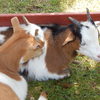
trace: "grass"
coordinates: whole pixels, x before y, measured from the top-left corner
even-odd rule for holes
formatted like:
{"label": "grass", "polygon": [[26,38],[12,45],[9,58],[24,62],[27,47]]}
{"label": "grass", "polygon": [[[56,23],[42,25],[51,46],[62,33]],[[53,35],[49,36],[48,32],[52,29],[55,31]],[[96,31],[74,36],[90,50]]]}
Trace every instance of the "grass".
{"label": "grass", "polygon": [[[37,100],[37,99],[42,91],[46,91],[48,94],[48,100],[100,100],[100,63],[97,63],[92,60],[89,59],[89,58],[82,56],[77,56],[76,60],[80,63],[76,64],[78,63],[73,63],[69,66],[71,66],[72,74],[70,78],[66,78],[61,80],[50,80],[43,82],[34,81],[28,82],[29,86],[29,90],[27,98],[27,100]],[[61,0],[0,0],[0,13],[37,13],[43,12],[41,13],[54,12],[81,12],[79,11],[84,12],[86,9],[86,7],[89,7],[90,11],[99,11],[100,9],[100,0]]]}
{"label": "grass", "polygon": [[61,12],[62,10],[60,8],[59,4],[60,0],[0,0],[0,13],[36,13],[43,12],[41,13],[50,12]]}
{"label": "grass", "polygon": [[0,0],[0,13],[40,13],[40,12],[44,13],[51,12],[85,12],[85,11],[87,7],[91,10],[89,11],[99,11],[100,9],[100,0],[85,0],[87,1],[81,0]]}
{"label": "grass", "polygon": [[80,64],[76,64],[72,63],[71,66],[72,74],[70,78],[67,78],[59,80],[55,81],[57,80],[50,80],[45,82],[41,82],[35,81],[29,82],[29,92],[28,99],[26,100],[30,100],[31,97],[35,97],[35,100],[37,100],[37,99],[39,96],[41,92],[42,91],[46,91],[48,94],[48,100],[99,100],[100,98],[99,91],[100,93],[100,64],[98,63],[93,63],[95,62],[83,56],[79,56],[75,59],[78,61],[80,61]]}

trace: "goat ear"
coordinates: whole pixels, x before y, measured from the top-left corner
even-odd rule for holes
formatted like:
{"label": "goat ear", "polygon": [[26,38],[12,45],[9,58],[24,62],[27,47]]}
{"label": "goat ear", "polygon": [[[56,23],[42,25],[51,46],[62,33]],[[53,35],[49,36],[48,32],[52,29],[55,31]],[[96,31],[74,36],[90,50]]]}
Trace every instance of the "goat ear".
{"label": "goat ear", "polygon": [[68,17],[68,18],[71,22],[79,27],[81,27],[81,23],[77,20],[71,17]]}
{"label": "goat ear", "polygon": [[13,17],[11,20],[11,22],[14,32],[20,29],[20,25],[19,21],[17,17]]}
{"label": "goat ear", "polygon": [[26,17],[24,16],[22,16],[23,19],[26,25],[29,25],[30,23]]}
{"label": "goat ear", "polygon": [[63,43],[62,46],[64,46],[68,43],[74,40],[75,37],[70,31],[67,37]]}

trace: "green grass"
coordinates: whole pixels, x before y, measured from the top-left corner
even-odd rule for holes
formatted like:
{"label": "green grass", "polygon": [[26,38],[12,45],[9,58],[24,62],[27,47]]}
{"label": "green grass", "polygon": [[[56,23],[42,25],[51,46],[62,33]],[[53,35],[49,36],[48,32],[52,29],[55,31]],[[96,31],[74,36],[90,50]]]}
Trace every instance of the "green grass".
{"label": "green grass", "polygon": [[43,12],[41,13],[48,12],[61,12],[62,11],[59,5],[60,0],[0,0],[0,13],[36,13]]}
{"label": "green grass", "polygon": [[[70,78],[66,78],[61,80],[55,81],[57,80],[50,80],[45,82],[41,82],[35,81],[28,82],[29,86],[28,97],[27,95],[27,100],[33,100],[33,98],[37,99],[42,91],[46,91],[48,94],[48,99],[51,100],[100,100],[100,63],[97,63],[92,60],[88,59],[87,57],[81,56],[77,56],[76,60],[80,62],[79,64],[72,63],[70,66],[71,66],[72,73]],[[51,12],[62,12],[85,11],[85,7],[89,7],[90,11],[99,11],[100,9],[100,1],[98,0],[59,0],[0,0],[0,13],[35,13],[40,12],[44,13]],[[78,6],[79,5],[81,6]]]}
{"label": "green grass", "polygon": [[[50,80],[45,82],[41,82],[35,81],[29,82],[29,95],[27,100],[28,100],[32,97],[33,97],[37,98],[34,100],[38,100],[37,99],[39,96],[41,92],[42,91],[46,91],[48,94],[48,100],[99,100],[100,98],[100,93],[99,95],[100,91],[100,65],[99,63],[95,63],[91,60],[87,59],[87,58],[82,56],[78,56],[76,59],[81,62],[79,63],[81,64],[76,64],[72,63],[71,66],[72,73],[71,77],[59,80]],[[95,64],[90,64],[91,62]]]}

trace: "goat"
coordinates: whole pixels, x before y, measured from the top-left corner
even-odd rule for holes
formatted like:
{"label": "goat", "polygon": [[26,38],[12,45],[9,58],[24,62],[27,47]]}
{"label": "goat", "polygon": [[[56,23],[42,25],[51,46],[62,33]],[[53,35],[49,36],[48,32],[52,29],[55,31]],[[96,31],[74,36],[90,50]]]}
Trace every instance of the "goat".
{"label": "goat", "polygon": [[[70,76],[69,63],[76,57],[77,53],[78,52],[87,56],[97,61],[100,61],[100,49],[98,37],[98,31],[94,22],[91,17],[89,13],[89,11],[87,8],[87,21],[81,22],[80,22],[75,19],[71,17],[69,17],[69,20],[74,24],[69,25],[66,27],[54,26],[52,27],[47,27],[47,29],[44,33],[48,34],[49,35],[47,39],[45,39],[44,52],[39,58],[35,58],[34,61],[30,60],[26,66],[24,66],[29,73],[28,74],[27,78],[29,79],[33,79],[41,81],[42,80],[54,79],[58,79],[63,78],[67,76]],[[33,66],[37,66],[38,67],[33,67]]]}
{"label": "goat", "polygon": [[[11,21],[13,28],[13,35],[1,46],[0,47],[0,100],[25,100],[27,93],[27,85],[26,81],[23,77],[19,75],[18,70],[19,72],[19,68],[20,60],[22,61],[20,62],[24,62],[30,59],[30,57],[27,56],[30,55],[30,53],[32,58],[37,56],[41,55],[42,51],[42,48],[44,44],[43,41],[40,40],[35,37],[34,37],[28,33],[20,27],[19,22],[17,18],[18,17],[15,17],[11,19]],[[25,56],[25,60],[24,58]],[[38,54],[39,52],[39,55]]]}
{"label": "goat", "polygon": [[[31,31],[38,27],[39,30],[39,38],[43,39],[45,41],[43,49],[43,54],[33,60],[29,60],[27,63],[22,65],[21,68],[21,72],[28,71],[27,78],[32,80],[33,79],[41,81],[42,80],[54,79],[58,79],[70,76],[69,64],[77,55],[77,53],[80,53],[89,57],[97,61],[100,61],[100,49],[98,37],[98,31],[96,26],[93,20],[90,15],[88,8],[87,10],[87,21],[81,22],[80,22],[75,19],[71,17],[69,17],[69,20],[73,23],[67,26],[68,27],[56,26],[46,27],[46,29],[42,27],[42,28],[34,24],[28,23],[28,26],[22,26],[22,27],[33,35],[35,35],[31,33],[33,32]],[[44,33],[44,35],[43,37],[40,33]],[[33,27],[34,25],[35,27],[35,28]]]}

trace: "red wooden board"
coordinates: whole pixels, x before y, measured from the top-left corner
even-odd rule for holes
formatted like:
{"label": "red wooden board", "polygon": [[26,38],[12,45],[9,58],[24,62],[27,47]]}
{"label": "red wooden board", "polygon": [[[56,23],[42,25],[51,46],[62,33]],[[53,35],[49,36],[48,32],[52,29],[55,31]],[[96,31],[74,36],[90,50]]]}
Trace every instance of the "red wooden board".
{"label": "red wooden board", "polygon": [[[0,26],[7,26],[11,25],[10,19],[15,16],[17,16],[19,19],[21,23],[23,23],[22,16],[26,16],[28,20],[32,23],[39,24],[49,24],[54,23],[64,25],[71,23],[70,22],[68,19],[69,15],[70,16],[77,19],[77,20],[82,21],[86,20],[87,18],[86,17],[86,13],[35,13],[33,14],[0,14]],[[100,21],[100,13],[91,13],[91,17],[92,15],[93,20],[98,21]]]}

